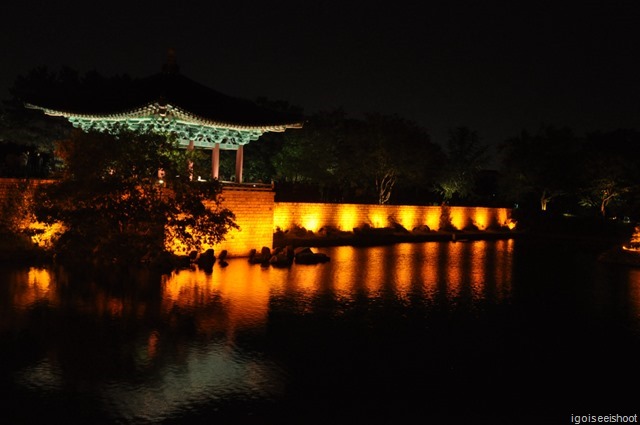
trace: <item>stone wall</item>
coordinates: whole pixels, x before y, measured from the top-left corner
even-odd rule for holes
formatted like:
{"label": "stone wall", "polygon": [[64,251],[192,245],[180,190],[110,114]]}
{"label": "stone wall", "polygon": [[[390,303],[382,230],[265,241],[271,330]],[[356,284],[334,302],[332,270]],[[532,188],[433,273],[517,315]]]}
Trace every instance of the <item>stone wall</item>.
{"label": "stone wall", "polygon": [[[247,257],[253,248],[259,250],[263,247],[273,247],[273,233],[278,230],[287,230],[300,227],[316,232],[324,227],[331,227],[345,231],[366,225],[377,228],[390,227],[397,223],[409,230],[425,226],[432,230],[439,230],[451,227],[461,230],[473,225],[480,230],[496,227],[510,226],[511,222],[511,209],[504,208],[423,206],[356,204],[338,204],[274,202],[275,194],[271,189],[236,186],[222,189],[223,206],[234,212],[239,229],[227,233],[226,240],[214,247],[217,256],[222,250],[227,250],[229,257]],[[20,179],[0,179],[0,201],[4,199],[25,181]],[[32,180],[27,182],[31,187],[48,182],[45,180]]]}
{"label": "stone wall", "polygon": [[426,225],[432,230],[443,230],[451,227],[460,230],[474,226],[481,230],[492,228],[507,226],[511,223],[511,209],[505,208],[425,206],[355,204],[288,203],[280,202],[275,204],[274,219],[274,230],[287,230],[297,227],[301,227],[315,232],[324,227],[331,227],[346,231],[351,231],[355,228],[367,225],[376,228],[391,227],[395,224],[399,224],[409,231]]}
{"label": "stone wall", "polygon": [[232,230],[226,236],[226,240],[214,247],[216,255],[226,248],[229,257],[247,257],[253,248],[260,250],[263,246],[272,247],[273,239],[274,198],[276,194],[271,190],[235,189],[223,189],[222,195],[223,207],[230,209],[236,215],[236,223],[241,227],[237,230]]}

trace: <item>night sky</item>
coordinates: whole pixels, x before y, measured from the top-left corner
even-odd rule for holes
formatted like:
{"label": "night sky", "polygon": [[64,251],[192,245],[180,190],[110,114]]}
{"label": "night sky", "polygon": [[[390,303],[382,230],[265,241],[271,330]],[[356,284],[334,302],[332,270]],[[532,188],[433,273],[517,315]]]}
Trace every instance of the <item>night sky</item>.
{"label": "night sky", "polygon": [[374,2],[206,1],[126,1],[94,2],[26,0],[3,5],[1,39],[0,92],[4,98],[16,77],[41,64],[57,71],[63,64],[83,73],[93,69],[106,76],[122,74],[140,78],[160,71],[169,49],[174,47],[182,74],[224,93],[250,99],[262,96],[302,106],[307,114],[340,106],[354,118],[365,112],[395,113],[425,126],[436,142],[445,143],[448,128],[464,125],[476,130],[484,142],[494,145],[524,129],[535,131],[541,124],[568,125],[580,135],[588,131],[640,127],[640,8],[637,1],[528,2],[450,1],[420,3],[399,1]]}

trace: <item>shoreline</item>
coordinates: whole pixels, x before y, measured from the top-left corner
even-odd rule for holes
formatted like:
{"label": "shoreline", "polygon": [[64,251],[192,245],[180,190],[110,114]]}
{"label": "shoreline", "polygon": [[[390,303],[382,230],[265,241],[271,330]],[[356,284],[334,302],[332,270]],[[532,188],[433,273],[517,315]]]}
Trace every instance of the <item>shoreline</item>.
{"label": "shoreline", "polygon": [[[387,228],[381,228],[349,232],[314,233],[310,232],[275,232],[271,249],[290,247],[294,248],[311,247],[333,247],[342,246],[365,247],[385,246],[402,243],[447,242],[466,242],[488,240],[524,239],[542,242],[557,242],[568,241],[583,242],[587,245],[610,246],[601,254],[601,260],[607,262],[640,266],[640,253],[636,256],[628,252],[621,252],[622,245],[629,239],[619,234],[603,234],[599,232],[566,232],[500,229],[496,230],[479,230],[410,232]],[[55,254],[13,238],[6,238],[0,245],[0,265],[13,264],[32,265],[36,266],[55,262]],[[176,256],[176,262],[182,257]],[[263,247],[256,247],[257,251]],[[247,259],[251,253],[246,254]]]}
{"label": "shoreline", "polygon": [[445,242],[461,242],[481,240],[498,240],[511,239],[522,236],[524,232],[506,230],[494,231],[438,231],[423,233],[397,232],[391,232],[386,229],[372,229],[366,232],[344,232],[326,235],[310,234],[290,234],[282,232],[274,234],[273,248],[295,247],[322,247],[345,246],[357,246],[364,247],[389,245],[399,243]]}

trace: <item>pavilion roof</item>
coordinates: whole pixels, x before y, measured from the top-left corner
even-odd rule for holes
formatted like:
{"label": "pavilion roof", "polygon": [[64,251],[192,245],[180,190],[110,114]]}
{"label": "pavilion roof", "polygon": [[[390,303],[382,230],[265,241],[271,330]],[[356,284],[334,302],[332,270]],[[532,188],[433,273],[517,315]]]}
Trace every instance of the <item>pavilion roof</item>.
{"label": "pavilion roof", "polygon": [[180,119],[197,125],[242,130],[283,131],[287,128],[301,128],[302,118],[296,115],[277,112],[260,106],[251,101],[226,95],[192,80],[181,74],[175,69],[165,69],[161,72],[145,78],[126,81],[111,85],[101,90],[67,93],[46,100],[26,105],[41,110],[50,115],[64,116],[68,118],[122,120],[137,118],[150,112],[162,114],[167,108],[171,111],[178,111]]}

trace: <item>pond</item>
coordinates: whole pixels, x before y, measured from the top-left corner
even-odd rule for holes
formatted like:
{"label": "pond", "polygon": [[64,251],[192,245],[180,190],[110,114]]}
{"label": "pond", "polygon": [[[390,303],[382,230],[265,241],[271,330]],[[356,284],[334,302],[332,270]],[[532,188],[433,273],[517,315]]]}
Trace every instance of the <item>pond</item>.
{"label": "pond", "polygon": [[573,242],[515,239],[491,241],[431,242],[360,248],[346,247],[316,248],[331,258],[328,263],[277,268],[249,264],[246,259],[230,259],[227,268],[216,264],[211,272],[193,269],[160,276],[146,271],[85,273],[58,267],[0,267],[0,382],[3,423],[165,424],[200,423],[266,424],[285,423],[408,423],[448,423],[539,424],[570,423],[571,415],[637,414],[640,408],[635,391],[640,373],[640,270],[599,263],[596,257],[606,246]]}

